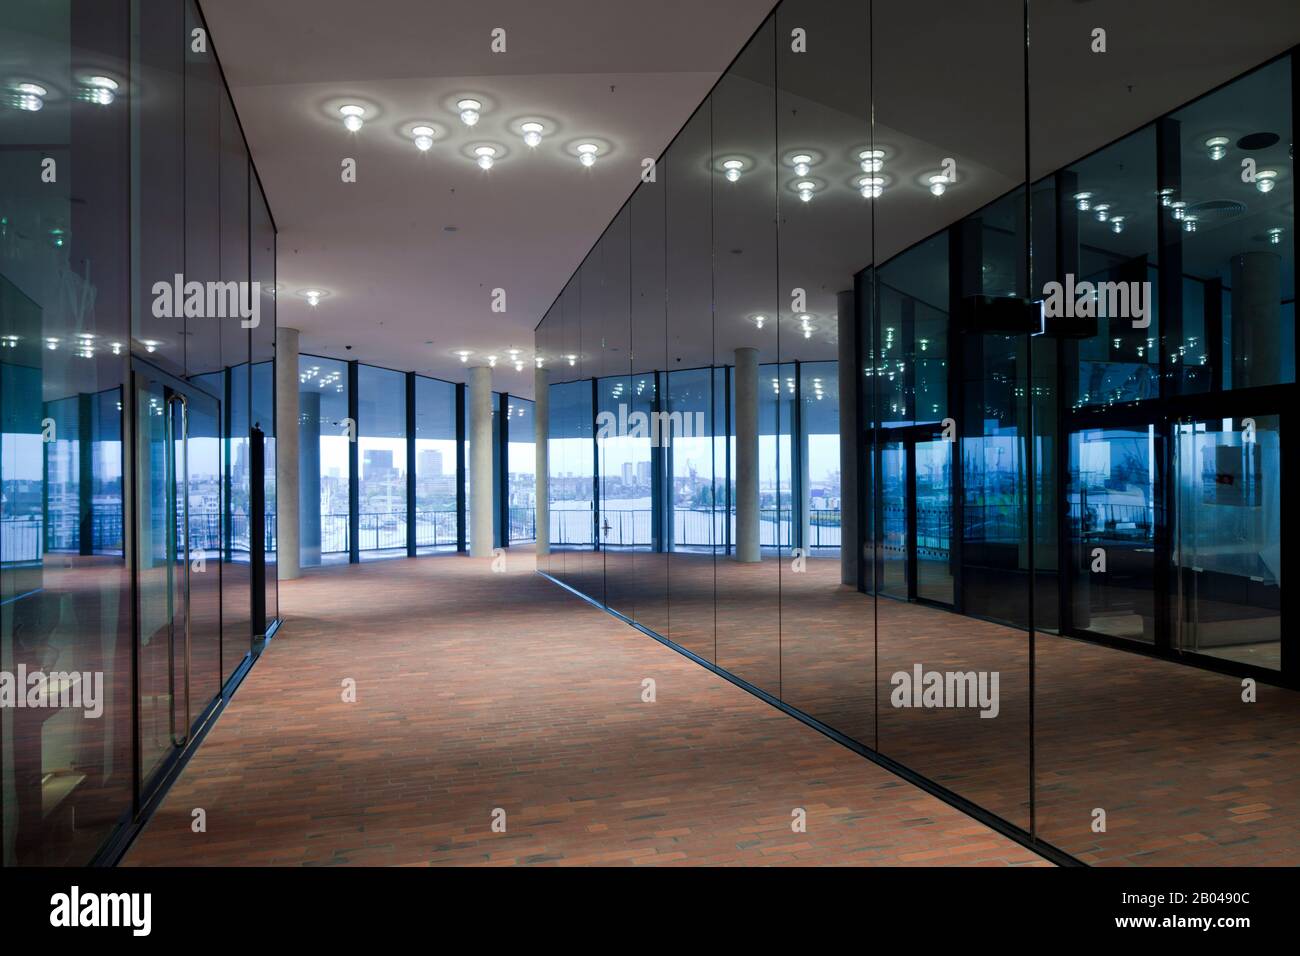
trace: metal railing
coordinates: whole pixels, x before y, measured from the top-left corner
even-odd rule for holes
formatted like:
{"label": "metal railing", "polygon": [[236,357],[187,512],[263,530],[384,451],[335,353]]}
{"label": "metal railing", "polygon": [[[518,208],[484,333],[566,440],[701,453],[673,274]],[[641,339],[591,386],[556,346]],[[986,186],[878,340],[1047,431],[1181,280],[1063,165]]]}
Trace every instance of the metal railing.
{"label": "metal railing", "polygon": [[[724,546],[727,540],[727,520],[730,519],[730,542],[736,541],[736,510],[716,509],[679,509],[672,509],[672,542],[675,547],[704,548]],[[602,543],[609,546],[653,548],[653,510],[648,509],[605,509],[599,512]],[[553,546],[593,547],[597,539],[596,511],[581,509],[551,511],[551,542]],[[813,509],[809,515],[810,549],[840,548],[841,544],[841,512],[837,509]],[[791,546],[793,531],[791,509],[761,509],[760,514],[760,546],[772,548]]]}

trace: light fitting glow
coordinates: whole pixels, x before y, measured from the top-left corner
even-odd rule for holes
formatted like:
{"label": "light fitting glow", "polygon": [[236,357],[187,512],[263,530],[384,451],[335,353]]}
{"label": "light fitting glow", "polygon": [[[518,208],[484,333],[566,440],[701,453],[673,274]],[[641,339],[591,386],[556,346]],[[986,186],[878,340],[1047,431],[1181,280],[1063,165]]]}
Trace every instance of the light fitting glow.
{"label": "light fitting glow", "polygon": [[414,127],[411,131],[416,146],[422,152],[427,151],[433,146],[433,141],[434,131],[432,127],[424,125]]}
{"label": "light fitting glow", "polygon": [[1182,201],[1175,201],[1170,204],[1171,214],[1175,220],[1182,220],[1186,214],[1186,202]]}
{"label": "light fitting glow", "polygon": [[1282,235],[1284,230],[1280,227],[1272,227],[1267,232],[1270,244],[1276,245],[1280,244]]}
{"label": "light fitting glow", "polygon": [[1110,218],[1110,224],[1112,232],[1116,234],[1122,233],[1124,227],[1125,217],[1123,216],[1118,216]]}
{"label": "light fitting glow", "polygon": [[1224,136],[1213,136],[1205,141],[1210,159],[1215,161],[1223,159],[1227,153],[1227,148],[1230,143],[1229,138]]}
{"label": "light fitting glow", "polygon": [[473,354],[471,350],[460,349],[454,353],[459,357],[461,363],[463,364],[467,363],[468,358]]}
{"label": "light fitting glow", "polygon": [[99,75],[86,77],[82,82],[87,89],[83,95],[84,99],[95,104],[107,106],[114,103],[116,92],[119,88],[119,83],[110,77]]}
{"label": "light fitting glow", "polygon": [[577,356],[573,354],[570,354],[566,356],[568,360],[568,365],[572,366],[576,365]]}
{"label": "light fitting glow", "polygon": [[1164,188],[1159,190],[1158,195],[1162,206],[1169,207],[1173,201],[1172,198],[1175,192],[1175,190],[1171,188]]}
{"label": "light fitting glow", "polygon": [[484,170],[488,170],[492,168],[497,151],[495,147],[483,145],[474,148],[474,152],[477,157],[477,165]]}
{"label": "light fitting glow", "polygon": [[1093,194],[1090,192],[1078,192],[1073,197],[1076,202],[1076,208],[1080,211],[1088,211],[1091,206],[1091,199]]}
{"label": "light fitting glow", "polygon": [[870,149],[861,151],[858,155],[861,170],[865,173],[870,173],[879,172],[883,167],[884,151],[880,149]]}
{"label": "light fitting glow", "polygon": [[1105,222],[1109,217],[1109,209],[1111,208],[1109,204],[1102,203],[1097,205],[1093,208],[1098,221]]}
{"label": "light fitting glow", "polygon": [[490,368],[495,368],[498,358],[495,354],[487,356],[488,362]]}
{"label": "light fitting glow", "polygon": [[1184,216],[1183,223],[1183,230],[1188,233],[1193,233],[1197,231],[1197,226],[1198,220],[1196,216],[1192,215]]}
{"label": "light fitting glow", "polygon": [[362,106],[354,104],[347,104],[339,107],[339,113],[344,117],[344,121],[345,128],[354,133],[360,130],[363,125],[363,120],[366,111]]}
{"label": "light fitting glow", "polygon": [[323,295],[323,291],[316,289],[305,289],[300,293],[307,301],[312,308],[317,307]]}
{"label": "light fitting glow", "polygon": [[882,195],[884,187],[884,177],[874,176],[861,177],[858,182],[860,194],[864,198],[876,198]]}
{"label": "light fitting glow", "polygon": [[811,181],[801,181],[796,184],[796,189],[800,199],[804,202],[809,202],[813,196],[816,189],[816,184]]}
{"label": "light fitting glow", "polygon": [[466,98],[457,102],[456,107],[459,112],[459,118],[465,125],[471,127],[477,124],[481,116],[482,105],[480,101],[470,98]]}
{"label": "light fitting glow", "polygon": [[1268,193],[1273,189],[1276,183],[1277,171],[1270,169],[1257,170],[1255,184],[1257,190],[1262,193]]}
{"label": "light fitting glow", "polygon": [[740,178],[744,164],[741,160],[731,159],[723,162],[722,166],[725,171],[724,174],[728,181],[735,182]]}
{"label": "light fitting glow", "polygon": [[757,329],[762,330],[766,321],[766,316],[761,314],[753,316],[753,320]]}
{"label": "light fitting glow", "polygon": [[582,143],[575,148],[578,155],[580,163],[586,167],[590,167],[594,164],[599,147],[591,143]]}
{"label": "light fitting glow", "polygon": [[536,122],[525,122],[521,127],[524,143],[531,148],[537,147],[540,143],[545,130],[543,124]]}
{"label": "light fitting glow", "polygon": [[935,197],[942,196],[945,192],[949,182],[948,177],[944,174],[938,174],[928,177],[929,190]]}
{"label": "light fitting glow", "polygon": [[12,87],[18,95],[17,100],[17,105],[19,109],[32,112],[40,111],[44,105],[44,97],[48,94],[48,90],[42,85],[30,82],[19,82]]}
{"label": "light fitting glow", "polygon": [[797,176],[807,176],[813,161],[811,155],[805,154],[799,154],[790,158]]}

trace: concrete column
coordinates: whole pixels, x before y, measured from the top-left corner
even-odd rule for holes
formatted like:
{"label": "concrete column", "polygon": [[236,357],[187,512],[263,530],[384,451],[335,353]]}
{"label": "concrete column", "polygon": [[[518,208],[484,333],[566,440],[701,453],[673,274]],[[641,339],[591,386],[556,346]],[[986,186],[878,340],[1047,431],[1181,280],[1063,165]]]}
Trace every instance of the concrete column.
{"label": "concrete column", "polygon": [[493,447],[491,369],[486,366],[476,366],[469,369],[468,399],[469,403],[470,483],[468,509],[470,513],[470,555],[477,558],[490,557],[493,552]]}
{"label": "concrete column", "polygon": [[1232,388],[1277,384],[1280,380],[1281,342],[1281,260],[1278,255],[1267,252],[1249,252],[1237,255],[1231,260],[1232,370]]}
{"label": "concrete column", "polygon": [[858,446],[859,424],[859,410],[856,398],[856,385],[863,375],[863,370],[857,367],[856,346],[858,332],[855,294],[851,289],[837,293],[839,446],[841,467],[841,543],[840,556],[842,584],[856,586],[858,579],[858,567],[865,543],[857,541],[859,522],[858,479],[862,448]]}
{"label": "concrete column", "polygon": [[549,458],[548,454],[549,424],[549,371],[538,367],[535,372],[534,407],[536,494],[535,508],[536,538],[535,553],[539,556],[549,555]]}
{"label": "concrete column", "polygon": [[735,352],[735,386],[736,470],[735,478],[737,523],[735,559],[740,562],[754,563],[761,561],[760,542],[759,472],[758,354],[755,348],[737,348]]}
{"label": "concrete column", "polygon": [[281,326],[276,329],[275,358],[275,430],[276,504],[276,569],[279,579],[295,579],[300,577],[300,528],[299,523],[300,501],[299,441],[300,415],[299,384],[299,330]]}

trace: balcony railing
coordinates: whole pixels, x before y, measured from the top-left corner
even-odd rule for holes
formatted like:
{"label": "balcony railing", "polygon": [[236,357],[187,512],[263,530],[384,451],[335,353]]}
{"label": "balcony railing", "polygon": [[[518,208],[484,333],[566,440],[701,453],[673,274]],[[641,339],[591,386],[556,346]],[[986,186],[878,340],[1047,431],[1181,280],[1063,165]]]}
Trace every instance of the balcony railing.
{"label": "balcony railing", "polygon": [[[693,548],[722,547],[727,540],[727,513],[725,509],[672,509],[673,528],[672,543],[674,547]],[[599,512],[600,519],[610,528],[599,537],[606,546],[653,548],[653,513],[651,509],[606,509]],[[563,547],[592,547],[597,540],[596,511],[574,509],[551,511],[551,544]],[[809,514],[810,550],[835,549],[841,546],[841,512],[837,509],[812,509]],[[762,509],[760,513],[760,546],[789,548],[792,540],[792,512],[788,509]],[[736,510],[730,510],[730,542],[736,541]]]}

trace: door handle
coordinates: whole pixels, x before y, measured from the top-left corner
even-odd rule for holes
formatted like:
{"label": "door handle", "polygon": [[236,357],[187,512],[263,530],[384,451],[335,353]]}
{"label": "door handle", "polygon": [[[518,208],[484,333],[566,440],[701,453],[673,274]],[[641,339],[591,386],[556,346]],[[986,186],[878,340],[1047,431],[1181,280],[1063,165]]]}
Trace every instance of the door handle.
{"label": "door handle", "polygon": [[[188,403],[184,394],[174,393],[168,396],[168,454],[175,454],[175,441],[171,423],[170,408],[173,403],[179,405],[181,416],[181,486],[182,504],[180,521],[182,525],[182,550],[184,574],[183,605],[184,615],[184,677],[185,723],[183,733],[178,737],[175,727],[175,668],[173,663],[170,669],[172,710],[172,737],[175,744],[180,747],[187,743],[192,723],[191,683],[192,639],[191,616],[191,575],[188,446]],[[173,613],[172,627],[173,643],[175,630]],[[174,503],[175,489],[174,482],[171,491]],[[174,649],[169,654],[169,659],[174,660]],[[178,511],[173,503],[173,514]]]}

